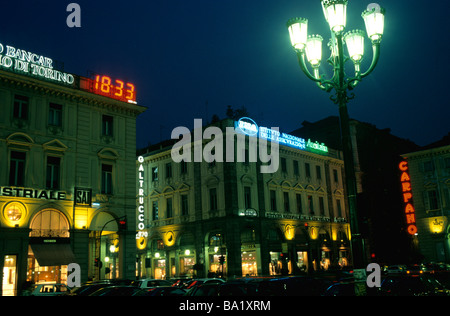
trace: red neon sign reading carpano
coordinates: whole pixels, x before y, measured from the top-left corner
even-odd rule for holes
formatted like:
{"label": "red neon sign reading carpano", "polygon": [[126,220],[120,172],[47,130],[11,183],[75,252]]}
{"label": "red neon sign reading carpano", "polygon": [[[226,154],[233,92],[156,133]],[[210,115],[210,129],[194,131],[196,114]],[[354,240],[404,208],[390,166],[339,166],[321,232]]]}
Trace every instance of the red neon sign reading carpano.
{"label": "red neon sign reading carpano", "polygon": [[401,171],[401,175],[400,179],[402,188],[402,193],[404,205],[404,210],[406,218],[407,230],[410,235],[414,235],[417,234],[416,218],[415,211],[412,200],[413,195],[412,194],[411,181],[409,173],[408,161],[404,160],[399,165],[399,170]]}

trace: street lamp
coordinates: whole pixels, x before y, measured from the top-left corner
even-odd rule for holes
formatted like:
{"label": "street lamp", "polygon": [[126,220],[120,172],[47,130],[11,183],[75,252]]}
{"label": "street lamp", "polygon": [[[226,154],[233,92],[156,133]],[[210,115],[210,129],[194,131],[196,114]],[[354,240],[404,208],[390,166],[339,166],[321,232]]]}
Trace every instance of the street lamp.
{"label": "street lamp", "polygon": [[[349,100],[354,98],[354,94],[347,95],[347,91],[352,90],[361,80],[372,72],[377,64],[380,54],[380,43],[383,35],[385,10],[375,3],[370,4],[362,14],[365,23],[367,35],[371,41],[373,50],[373,55],[371,64],[366,72],[361,72],[361,64],[364,54],[364,44],[365,32],[361,30],[354,30],[344,33],[347,20],[347,8],[348,0],[320,0],[325,18],[329,25],[331,33],[331,38],[328,44],[331,54],[327,61],[333,67],[333,76],[327,80],[324,74],[320,74],[319,68],[322,56],[322,37],[318,35],[308,35],[308,20],[303,18],[291,18],[287,23],[292,45],[297,55],[300,67],[306,76],[317,84],[319,88],[327,92],[335,90],[336,95],[329,97],[339,107],[340,123],[347,191],[349,207],[353,263],[355,268],[365,268],[366,260],[364,245],[359,229],[356,201],[356,181],[347,104]],[[346,76],[344,67],[347,60],[351,60],[354,66],[354,76]],[[312,74],[307,67],[306,59],[313,70]],[[347,47],[348,57],[344,52],[344,43]]]}

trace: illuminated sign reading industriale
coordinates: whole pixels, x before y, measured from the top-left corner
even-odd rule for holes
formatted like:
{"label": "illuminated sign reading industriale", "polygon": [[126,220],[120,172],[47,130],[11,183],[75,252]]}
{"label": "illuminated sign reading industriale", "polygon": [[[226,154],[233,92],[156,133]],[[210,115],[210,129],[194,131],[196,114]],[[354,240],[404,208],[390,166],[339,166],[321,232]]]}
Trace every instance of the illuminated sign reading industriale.
{"label": "illuminated sign reading industriale", "polygon": [[399,169],[401,172],[401,178],[400,178],[402,189],[402,193],[404,205],[404,210],[406,218],[407,230],[410,235],[414,235],[417,234],[417,229],[416,222],[415,211],[412,200],[413,195],[412,194],[411,181],[409,173],[408,161],[402,161],[399,165]]}
{"label": "illuminated sign reading industriale", "polygon": [[13,197],[18,197],[38,199],[55,200],[66,200],[66,193],[62,191],[43,190],[13,187],[0,187],[0,196]]}
{"label": "illuminated sign reading industriale", "polygon": [[51,80],[59,83],[63,83],[71,85],[74,84],[75,79],[73,75],[53,69],[53,60],[47,57],[30,52],[7,45],[0,44],[0,68],[10,70],[21,73]]}
{"label": "illuminated sign reading industriale", "polygon": [[138,170],[138,232],[136,236],[136,239],[141,239],[139,238],[147,237],[148,233],[144,231],[145,227],[144,220],[145,219],[144,212],[145,212],[144,205],[144,169],[143,165],[144,159],[141,155],[138,158],[139,165]]}
{"label": "illuminated sign reading industriale", "polygon": [[253,119],[246,117],[242,117],[239,121],[235,122],[235,130],[245,134],[249,136],[255,136],[271,141],[277,142],[284,145],[303,150],[318,151],[322,153],[328,153],[328,148],[324,143],[312,142],[309,138],[307,142],[305,139],[288,134],[277,131],[266,127],[258,127],[258,126]]}

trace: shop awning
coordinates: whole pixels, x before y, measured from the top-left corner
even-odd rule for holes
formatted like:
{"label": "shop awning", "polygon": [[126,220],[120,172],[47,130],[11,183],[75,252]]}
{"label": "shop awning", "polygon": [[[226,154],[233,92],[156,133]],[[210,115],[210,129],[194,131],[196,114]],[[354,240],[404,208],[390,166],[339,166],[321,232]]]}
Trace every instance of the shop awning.
{"label": "shop awning", "polygon": [[73,253],[70,243],[65,241],[61,241],[62,238],[52,239],[42,239],[38,238],[40,239],[35,241],[30,241],[30,245],[32,249],[34,255],[40,266],[54,266],[67,265],[71,263],[76,263],[75,255]]}

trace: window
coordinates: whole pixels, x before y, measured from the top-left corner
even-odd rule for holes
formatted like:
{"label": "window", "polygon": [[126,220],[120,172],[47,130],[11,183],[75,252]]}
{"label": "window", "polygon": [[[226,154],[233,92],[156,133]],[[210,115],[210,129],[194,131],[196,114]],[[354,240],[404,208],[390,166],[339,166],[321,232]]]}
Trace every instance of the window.
{"label": "window", "polygon": [[431,191],[426,191],[425,190],[424,195],[426,210],[435,210],[439,209],[438,199],[436,190],[429,190]]}
{"label": "window", "polygon": [[316,176],[318,180],[322,179],[321,174],[321,168],[320,166],[316,166]]}
{"label": "window", "polygon": [[48,125],[61,127],[62,125],[62,105],[51,103],[50,102],[49,108],[49,112]]}
{"label": "window", "polygon": [[12,151],[11,154],[10,165],[10,169],[9,182],[11,186],[24,186],[24,174],[26,157],[26,153],[22,152]]}
{"label": "window", "polygon": [[181,196],[181,215],[184,216],[188,215],[189,212],[188,195],[184,194],[182,195]]}
{"label": "window", "polygon": [[283,194],[284,198],[284,211],[286,212],[290,212],[289,194],[288,192],[284,192]]}
{"label": "window", "polygon": [[276,191],[274,190],[270,190],[270,204],[271,210],[275,211],[277,210],[276,195]]}
{"label": "window", "polygon": [[213,188],[209,190],[210,196],[210,210],[217,210],[218,206],[217,201],[217,192],[216,188]]}
{"label": "window", "polygon": [[47,158],[46,175],[46,185],[47,189],[59,189],[60,185],[60,159],[61,158],[48,156]]}
{"label": "window", "polygon": [[314,211],[313,198],[311,195],[308,195],[308,209],[309,215],[314,215]]}
{"label": "window", "polygon": [[158,207],[158,203],[157,201],[153,201],[152,206],[152,216],[153,220],[158,220],[159,218]]}
{"label": "window", "polygon": [[14,118],[26,120],[28,119],[29,102],[29,98],[25,96],[15,95],[14,98],[14,105],[13,114]]}
{"label": "window", "polygon": [[299,162],[295,160],[293,162],[294,175],[297,176],[299,176],[300,175],[299,170]]}
{"label": "window", "polygon": [[310,165],[309,163],[305,163],[305,174],[307,178],[310,178],[311,176]]}
{"label": "window", "polygon": [[450,158],[446,157],[448,158],[444,158],[444,168],[449,169],[450,167]]}
{"label": "window", "polygon": [[104,194],[112,194],[112,165],[104,164],[102,164],[102,168],[101,187],[101,193]]}
{"label": "window", "polygon": [[281,158],[281,165],[282,171],[283,173],[287,173],[287,163],[286,158]]}
{"label": "window", "polygon": [[344,217],[342,213],[342,211],[341,200],[339,199],[336,200],[337,208],[337,217],[342,217],[340,218]]}
{"label": "window", "polygon": [[183,161],[180,162],[180,170],[181,174],[186,174],[188,170],[187,166],[187,162],[183,160]]}
{"label": "window", "polygon": [[172,165],[171,163],[167,163],[166,166],[166,178],[172,178]]}
{"label": "window", "polygon": [[157,181],[158,179],[158,167],[152,167],[152,181]]}
{"label": "window", "polygon": [[325,215],[325,210],[324,199],[323,197],[319,197],[319,207],[320,215],[323,216]]}
{"label": "window", "polygon": [[167,214],[166,218],[172,218],[173,216],[173,215],[172,198],[167,198],[166,201],[166,216]]}
{"label": "window", "polygon": [[102,135],[104,136],[108,136],[112,137],[113,135],[113,117],[108,115],[103,115],[102,118]]}
{"label": "window", "polygon": [[244,188],[244,205],[245,209],[251,208],[252,207],[251,198],[251,188],[247,186],[245,187]]}
{"label": "window", "polygon": [[302,199],[301,194],[296,194],[297,212],[299,214],[303,213],[302,212]]}
{"label": "window", "polygon": [[434,165],[433,161],[428,161],[423,163],[423,167],[425,172],[430,172],[434,171]]}
{"label": "window", "polygon": [[335,169],[333,169],[333,175],[334,181],[335,183],[339,183],[338,175],[338,171]]}

